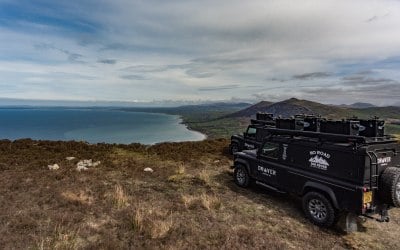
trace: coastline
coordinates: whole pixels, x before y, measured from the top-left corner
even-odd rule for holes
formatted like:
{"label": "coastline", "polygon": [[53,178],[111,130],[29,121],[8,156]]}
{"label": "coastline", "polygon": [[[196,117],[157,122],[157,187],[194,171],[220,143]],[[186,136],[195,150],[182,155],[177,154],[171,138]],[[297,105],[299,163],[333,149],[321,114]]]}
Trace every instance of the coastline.
{"label": "coastline", "polygon": [[[193,129],[184,119],[181,115],[164,112],[145,112],[148,110],[129,110],[117,108],[109,109],[94,109],[94,113],[81,114],[81,111],[76,114],[75,110],[80,111],[82,109],[69,108],[51,109],[51,113],[48,115],[47,108],[43,109],[40,107],[27,112],[25,108],[23,112],[13,111],[4,114],[2,121],[3,131],[0,137],[6,140],[12,141],[22,139],[40,140],[61,141],[84,141],[90,144],[104,143],[111,144],[123,144],[127,145],[135,143],[139,143],[145,145],[152,145],[160,143],[169,142],[202,141],[208,139],[207,134]],[[33,119],[28,119],[15,130],[13,124],[19,121],[20,117],[28,114]],[[53,117],[52,122],[57,118],[57,122],[44,123],[42,118],[49,115]],[[32,130],[32,127],[36,127],[40,130]],[[74,118],[69,122],[70,117]],[[103,111],[107,113],[103,116]],[[137,114],[129,114],[127,113],[139,113]],[[93,109],[84,109],[88,111]]]}
{"label": "coastline", "polygon": [[194,132],[199,133],[202,137],[203,135],[203,139],[198,141],[200,141],[207,140],[209,137],[206,133],[196,130],[190,127],[190,125],[187,121],[186,123],[182,115],[177,115],[179,118],[179,123],[185,126],[186,128],[187,129]]}
{"label": "coastline", "polygon": [[152,114],[158,114],[177,117],[178,123],[179,124],[181,124],[185,126],[187,130],[198,133],[204,138],[196,141],[201,141],[205,140],[210,139],[210,136],[205,132],[207,131],[201,131],[194,129],[190,126],[190,122],[185,121],[184,116],[180,114],[172,114],[164,112],[160,112],[149,110],[151,111],[146,111],[142,109],[137,110],[123,109],[119,108],[114,110],[125,112],[136,112]]}

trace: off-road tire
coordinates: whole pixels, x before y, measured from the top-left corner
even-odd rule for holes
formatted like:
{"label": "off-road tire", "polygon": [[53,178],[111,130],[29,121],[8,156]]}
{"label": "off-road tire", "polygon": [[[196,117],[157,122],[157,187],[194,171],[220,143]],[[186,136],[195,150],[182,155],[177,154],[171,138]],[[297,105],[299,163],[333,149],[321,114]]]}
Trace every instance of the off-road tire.
{"label": "off-road tire", "polygon": [[303,209],[306,216],[313,224],[323,227],[331,227],[336,221],[337,217],[336,212],[330,200],[320,193],[316,192],[309,192],[303,196]]}
{"label": "off-road tire", "polygon": [[236,184],[241,187],[245,188],[249,186],[250,184],[250,177],[248,172],[245,166],[241,165],[239,165],[235,167],[234,172],[234,179]]}
{"label": "off-road tire", "polygon": [[380,180],[379,191],[379,195],[382,201],[390,205],[397,206],[395,207],[400,207],[400,168],[392,167],[387,167],[381,175]]}
{"label": "off-road tire", "polygon": [[239,152],[239,147],[238,143],[234,142],[233,141],[230,145],[229,150],[230,148],[230,152],[233,156],[234,153]]}

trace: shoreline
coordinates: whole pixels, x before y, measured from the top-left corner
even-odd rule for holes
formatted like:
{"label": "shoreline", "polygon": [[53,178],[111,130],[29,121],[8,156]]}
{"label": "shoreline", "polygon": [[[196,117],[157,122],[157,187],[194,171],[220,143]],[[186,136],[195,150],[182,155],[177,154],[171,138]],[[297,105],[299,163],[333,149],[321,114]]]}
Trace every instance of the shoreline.
{"label": "shoreline", "polygon": [[208,139],[209,137],[208,135],[204,133],[194,129],[190,127],[189,123],[185,122],[183,116],[181,115],[177,115],[179,118],[179,123],[183,125],[190,131],[198,133],[202,135],[203,137],[203,139],[198,141],[203,141]]}
{"label": "shoreline", "polygon": [[[117,144],[126,145],[133,144],[152,145],[169,142],[178,142],[203,141],[209,138],[207,134],[198,131],[191,128],[190,124],[185,121],[182,115],[157,112],[148,112],[145,110],[141,110],[107,109],[106,111],[118,112],[143,113],[150,115],[161,116],[157,119],[165,120],[166,123],[164,127],[161,122],[158,126],[152,124],[152,128],[155,129],[152,134],[149,134],[149,129],[145,129],[135,128],[135,122],[131,127],[128,123],[126,126],[131,128],[133,134],[122,140],[114,140],[111,133],[119,133],[118,128],[113,129],[114,132],[110,131],[105,134],[99,134],[97,139],[91,137],[92,132],[85,136],[82,131],[74,136],[69,136],[68,133],[70,132],[90,129],[85,127],[85,124],[77,129],[58,131],[58,135],[48,136],[44,134],[40,135],[33,133],[34,131],[29,132],[29,121],[23,133],[3,133],[0,140],[16,141],[26,139],[41,141],[55,141],[70,142],[68,141],[83,142],[94,145],[97,144]],[[133,119],[140,121],[142,116],[138,113],[137,118],[132,113]],[[68,110],[77,110],[74,108],[68,108]],[[98,124],[99,128],[104,125]]]}
{"label": "shoreline", "polygon": [[[117,109],[114,110],[125,112],[134,112],[143,113],[154,114],[158,114],[170,116],[176,116],[178,119],[178,124],[182,124],[183,125],[190,131],[198,133],[202,135],[203,137],[203,139],[196,141],[201,141],[209,139],[209,135],[203,132],[193,129],[187,121],[185,121],[183,115],[177,114],[172,114],[160,112],[151,111],[137,110],[136,110]],[[160,143],[162,143],[161,141]]]}

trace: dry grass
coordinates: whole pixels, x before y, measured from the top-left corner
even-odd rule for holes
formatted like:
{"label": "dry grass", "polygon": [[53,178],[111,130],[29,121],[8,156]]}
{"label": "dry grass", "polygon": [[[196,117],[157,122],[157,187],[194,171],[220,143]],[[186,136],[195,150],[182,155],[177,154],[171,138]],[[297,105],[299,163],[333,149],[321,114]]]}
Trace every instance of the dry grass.
{"label": "dry grass", "polygon": [[173,226],[173,221],[170,215],[171,213],[164,212],[156,209],[157,208],[145,208],[141,207],[136,209],[134,213],[132,224],[133,231],[138,234],[152,239],[156,239],[165,237],[172,228]]}
{"label": "dry grass", "polygon": [[210,172],[208,170],[204,169],[202,170],[201,170],[198,176],[198,178],[202,181],[207,185],[210,185],[211,180],[210,176]]}
{"label": "dry grass", "polygon": [[218,209],[221,207],[221,203],[219,198],[216,195],[212,195],[202,194],[200,197],[201,202],[202,206],[208,210]]}
{"label": "dry grass", "polygon": [[128,197],[126,196],[122,186],[118,184],[115,187],[114,203],[115,202],[117,208],[120,209],[127,206],[128,204]]}
{"label": "dry grass", "polygon": [[186,170],[184,165],[183,164],[179,164],[178,168],[176,172],[178,175],[182,175],[185,174]]}
{"label": "dry grass", "polygon": [[144,211],[141,209],[136,209],[134,213],[134,215],[132,219],[132,225],[133,231],[140,233],[143,233],[144,231],[144,217],[145,219]]}
{"label": "dry grass", "polygon": [[184,203],[185,208],[189,209],[193,207],[194,207],[194,206],[198,200],[198,197],[191,195],[183,194],[181,200],[182,198],[183,205]]}
{"label": "dry grass", "polygon": [[78,248],[80,239],[79,236],[79,230],[75,230],[71,231],[70,227],[71,226],[67,227],[61,225],[57,225],[54,229],[54,230],[49,236],[45,237],[44,236],[36,246],[37,248],[41,250],[48,249],[62,249],[64,250],[69,249],[73,250]]}
{"label": "dry grass", "polygon": [[[157,249],[161,248],[184,249],[190,248],[199,249],[221,248],[226,249],[289,249],[400,249],[400,213],[398,209],[391,210],[391,222],[381,224],[371,220],[365,223],[365,231],[344,236],[336,229],[328,230],[315,227],[304,218],[299,200],[269,192],[257,187],[246,189],[238,188],[232,180],[231,157],[225,153],[228,141],[222,140],[182,143],[165,143],[146,148],[140,145],[90,145],[74,142],[39,142],[28,140],[13,141],[0,141],[0,224],[0,245],[5,249]],[[90,171],[76,172],[74,162],[64,161],[66,156],[74,156],[80,159],[98,159],[103,163]],[[62,162],[62,168],[56,171],[47,170],[47,165]],[[147,173],[142,170],[147,167],[154,169],[154,173]]]}

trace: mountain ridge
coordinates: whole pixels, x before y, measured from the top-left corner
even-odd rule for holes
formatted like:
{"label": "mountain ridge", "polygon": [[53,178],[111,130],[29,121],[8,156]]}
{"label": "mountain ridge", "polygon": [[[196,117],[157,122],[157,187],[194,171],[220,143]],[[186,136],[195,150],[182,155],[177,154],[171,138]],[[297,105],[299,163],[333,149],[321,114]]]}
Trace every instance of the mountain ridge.
{"label": "mountain ridge", "polygon": [[227,116],[231,118],[248,117],[254,117],[257,112],[271,113],[275,116],[289,117],[298,114],[307,114],[320,115],[329,118],[335,119],[356,116],[362,118],[368,118],[377,116],[383,119],[391,118],[396,119],[400,119],[400,107],[394,106],[378,107],[374,106],[370,107],[358,108],[348,106],[338,105],[330,105],[312,101],[293,98],[277,102],[262,101],[251,106],[233,113]]}

